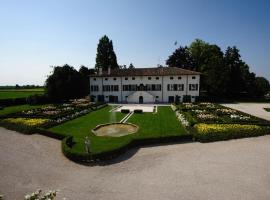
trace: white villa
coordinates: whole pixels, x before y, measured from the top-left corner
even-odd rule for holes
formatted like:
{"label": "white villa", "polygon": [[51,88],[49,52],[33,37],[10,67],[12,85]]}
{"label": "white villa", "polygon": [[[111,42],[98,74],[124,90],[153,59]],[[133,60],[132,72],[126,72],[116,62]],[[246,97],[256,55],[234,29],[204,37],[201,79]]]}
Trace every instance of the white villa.
{"label": "white villa", "polygon": [[198,95],[199,97],[200,79],[200,75],[201,73],[174,67],[158,67],[156,68],[145,68],[123,69],[119,69],[104,71],[100,70],[98,74],[90,75],[90,96],[92,101],[97,101],[129,103],[163,103],[182,102],[185,95],[190,97],[193,103]]}

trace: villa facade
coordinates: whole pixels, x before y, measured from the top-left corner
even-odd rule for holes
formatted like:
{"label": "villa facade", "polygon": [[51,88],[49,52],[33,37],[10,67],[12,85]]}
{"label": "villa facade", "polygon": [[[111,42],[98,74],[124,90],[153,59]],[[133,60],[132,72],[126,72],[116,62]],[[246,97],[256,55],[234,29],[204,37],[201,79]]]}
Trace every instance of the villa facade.
{"label": "villa facade", "polygon": [[90,75],[90,96],[92,101],[97,101],[129,103],[163,103],[182,102],[185,96],[191,97],[190,98],[193,103],[198,95],[199,97],[200,79],[200,72],[192,71],[174,67],[158,67],[156,68],[145,68],[123,69],[119,69],[104,71],[100,71],[96,74]]}

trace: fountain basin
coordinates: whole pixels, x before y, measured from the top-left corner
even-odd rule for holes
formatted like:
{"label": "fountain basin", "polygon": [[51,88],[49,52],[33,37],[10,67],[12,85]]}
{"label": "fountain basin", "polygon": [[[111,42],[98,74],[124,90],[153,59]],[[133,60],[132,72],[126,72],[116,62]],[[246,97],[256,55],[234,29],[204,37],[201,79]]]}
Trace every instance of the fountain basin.
{"label": "fountain basin", "polygon": [[102,124],[98,125],[93,129],[92,130],[93,133],[98,136],[106,136],[115,137],[119,137],[135,133],[138,131],[139,127],[136,125],[129,123],[109,123],[107,124]]}

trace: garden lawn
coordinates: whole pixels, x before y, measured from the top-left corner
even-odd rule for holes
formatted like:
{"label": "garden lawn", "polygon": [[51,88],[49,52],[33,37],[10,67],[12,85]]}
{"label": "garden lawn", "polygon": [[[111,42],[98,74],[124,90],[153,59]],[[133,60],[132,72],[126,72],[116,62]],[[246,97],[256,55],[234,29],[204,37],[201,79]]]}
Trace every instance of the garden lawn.
{"label": "garden lawn", "polygon": [[133,123],[139,126],[139,131],[135,134],[137,138],[151,138],[162,137],[173,136],[186,135],[187,133],[185,129],[177,119],[175,115],[175,112],[170,108],[172,107],[168,107],[160,106],[162,107],[158,107],[158,111],[155,115],[155,113],[150,113],[134,114],[129,118],[128,122]]}
{"label": "garden lawn", "polygon": [[[112,107],[108,106],[101,109],[90,113],[86,115],[51,128],[49,130],[58,134],[66,136],[72,135],[74,137],[73,140],[76,144],[74,145],[72,149],[74,153],[78,152],[85,152],[85,147],[84,142],[85,136],[89,136],[91,139],[91,146],[92,154],[94,154],[111,151],[112,150],[117,149],[126,145],[134,139],[158,138],[162,137],[177,136],[187,135],[188,134],[179,121],[177,121],[175,114],[170,107],[158,107],[158,113],[152,113],[134,114],[129,118],[128,122],[133,123],[139,126],[139,129],[137,133],[124,136],[120,137],[99,137],[94,135],[91,131],[96,125],[110,122],[110,115],[109,111]],[[116,112],[116,120],[119,121],[127,114]]]}
{"label": "garden lawn", "polygon": [[0,90],[0,99],[7,99],[22,98],[37,94],[41,94],[40,95],[44,94],[44,89],[40,88],[36,88],[38,89],[16,89],[4,90]]}
{"label": "garden lawn", "polygon": [[22,111],[29,110],[43,106],[41,105],[33,105],[25,104],[23,105],[11,106],[5,107],[1,110],[0,111],[0,116],[3,116],[9,114],[18,112]]}

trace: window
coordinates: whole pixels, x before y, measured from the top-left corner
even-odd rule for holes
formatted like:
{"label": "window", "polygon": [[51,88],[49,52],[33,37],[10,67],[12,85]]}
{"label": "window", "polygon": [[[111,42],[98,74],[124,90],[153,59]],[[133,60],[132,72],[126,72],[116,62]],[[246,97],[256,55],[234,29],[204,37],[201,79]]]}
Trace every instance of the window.
{"label": "window", "polygon": [[98,85],[91,85],[90,90],[93,91],[99,91],[99,89]]}
{"label": "window", "polygon": [[146,84],[146,89],[147,91],[151,91],[151,84]]}
{"label": "window", "polygon": [[192,76],[192,79],[196,79],[196,77],[194,76]]}
{"label": "window", "polygon": [[148,80],[151,80],[151,77],[148,77]]}
{"label": "window", "polygon": [[119,91],[119,86],[118,85],[114,85],[113,91]]}
{"label": "window", "polygon": [[184,89],[184,84],[168,84],[167,87],[167,91],[183,91]]}
{"label": "window", "polygon": [[[136,91],[137,89],[137,85],[123,85],[123,91]],[[118,90],[117,89],[117,91],[118,91]]]}
{"label": "window", "polygon": [[183,77],[178,77],[179,80],[183,79],[181,78]]}
{"label": "window", "polygon": [[198,91],[198,84],[189,84],[189,90],[192,91]]}
{"label": "window", "polygon": [[117,78],[113,78],[113,80],[117,80]]}
{"label": "window", "polygon": [[127,76],[126,78],[125,76],[125,80],[128,80]]}
{"label": "window", "polygon": [[156,77],[156,80],[159,80],[159,77]]}
{"label": "window", "polygon": [[161,91],[161,84],[157,84],[156,87],[156,91]]}
{"label": "window", "polygon": [[170,77],[171,80],[173,80],[173,77]]}
{"label": "window", "polygon": [[109,80],[107,79],[109,78],[105,78],[105,81]]}
{"label": "window", "polygon": [[180,91],[184,91],[184,84],[178,84],[178,89],[176,90]]}
{"label": "window", "polygon": [[132,80],[135,80],[135,77],[132,77]]}

